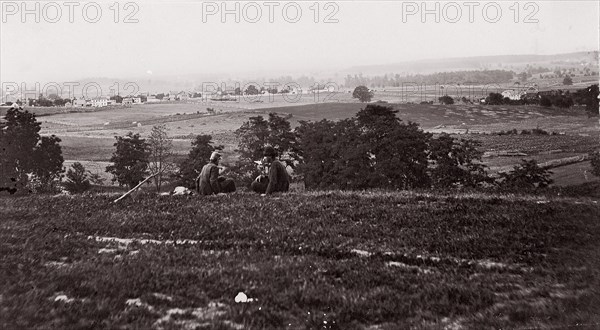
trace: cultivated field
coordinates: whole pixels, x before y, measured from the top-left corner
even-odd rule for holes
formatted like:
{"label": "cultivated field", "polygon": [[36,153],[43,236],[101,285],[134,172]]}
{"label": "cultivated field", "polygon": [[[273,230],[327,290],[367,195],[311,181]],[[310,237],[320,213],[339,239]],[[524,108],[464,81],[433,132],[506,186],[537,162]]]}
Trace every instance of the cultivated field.
{"label": "cultivated field", "polygon": [[533,329],[594,328],[600,321],[600,205],[597,198],[578,198],[502,195],[423,193],[291,193],[267,199],[242,192],[229,196],[144,196],[111,205],[114,195],[0,198],[0,266],[0,329],[27,328],[254,329],[405,329]]}

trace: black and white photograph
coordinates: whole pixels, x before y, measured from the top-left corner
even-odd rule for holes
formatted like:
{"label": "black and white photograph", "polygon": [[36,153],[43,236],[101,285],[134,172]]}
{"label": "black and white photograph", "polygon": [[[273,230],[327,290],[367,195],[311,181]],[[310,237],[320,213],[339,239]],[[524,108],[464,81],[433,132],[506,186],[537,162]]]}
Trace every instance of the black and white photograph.
{"label": "black and white photograph", "polygon": [[38,0],[0,1],[0,329],[142,329],[157,330],[338,329],[343,330],[600,329],[600,0],[469,1],[311,0],[282,1],[126,0],[58,1]]}

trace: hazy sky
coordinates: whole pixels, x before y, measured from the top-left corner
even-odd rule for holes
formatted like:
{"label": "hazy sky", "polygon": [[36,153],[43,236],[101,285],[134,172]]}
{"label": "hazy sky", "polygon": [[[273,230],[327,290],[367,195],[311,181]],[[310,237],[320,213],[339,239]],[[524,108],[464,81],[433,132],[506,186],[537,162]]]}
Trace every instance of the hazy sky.
{"label": "hazy sky", "polygon": [[[599,1],[554,1],[518,2],[487,1],[427,2],[423,9],[420,1],[327,1],[251,2],[227,1],[226,6],[233,12],[238,4],[239,24],[234,13],[221,18],[223,1],[126,1],[92,2],[83,10],[86,1],[71,7],[67,2],[29,1],[26,8],[21,8],[21,2],[3,1],[0,31],[0,81],[61,81],[97,77],[123,78],[179,75],[189,73],[226,73],[255,72],[293,75],[311,70],[339,69],[364,64],[383,64],[417,59],[510,54],[551,54],[599,49]],[[39,23],[35,22],[36,3],[39,7]],[[33,13],[22,16],[23,10],[30,9]],[[430,10],[429,15],[421,16],[424,9]],[[124,23],[128,15],[132,23]],[[295,15],[298,8],[302,11],[301,15]],[[257,17],[257,7],[263,12]],[[96,16],[97,7],[103,11]],[[111,7],[116,2],[119,8]]]}

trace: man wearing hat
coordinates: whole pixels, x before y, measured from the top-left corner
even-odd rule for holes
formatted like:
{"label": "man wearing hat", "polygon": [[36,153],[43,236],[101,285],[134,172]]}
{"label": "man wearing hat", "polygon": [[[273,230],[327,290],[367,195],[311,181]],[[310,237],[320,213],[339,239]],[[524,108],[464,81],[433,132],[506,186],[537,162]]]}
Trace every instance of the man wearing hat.
{"label": "man wearing hat", "polygon": [[222,177],[219,177],[219,169],[218,165],[222,155],[216,151],[211,154],[209,163],[204,166],[197,180],[197,190],[199,194],[208,195],[231,192],[235,191],[235,185],[233,180]]}
{"label": "man wearing hat", "polygon": [[263,154],[265,158],[266,163],[269,164],[268,182],[262,182],[254,181],[251,186],[253,191],[263,194],[272,194],[276,192],[287,192],[289,189],[289,176],[285,167],[277,158],[277,153],[273,147],[267,146],[264,150]]}

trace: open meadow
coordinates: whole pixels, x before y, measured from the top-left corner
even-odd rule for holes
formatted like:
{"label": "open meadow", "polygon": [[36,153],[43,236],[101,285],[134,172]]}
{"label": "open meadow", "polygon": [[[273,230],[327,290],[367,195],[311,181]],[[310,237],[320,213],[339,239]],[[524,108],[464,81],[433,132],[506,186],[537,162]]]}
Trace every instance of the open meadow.
{"label": "open meadow", "polygon": [[444,329],[553,329],[564,328],[591,329],[600,324],[600,205],[597,197],[577,198],[543,196],[409,192],[323,192],[319,193],[290,193],[267,199],[247,193],[207,197],[143,195],[113,204],[114,195],[0,198],[0,266],[0,329],[18,328],[269,329]]}

